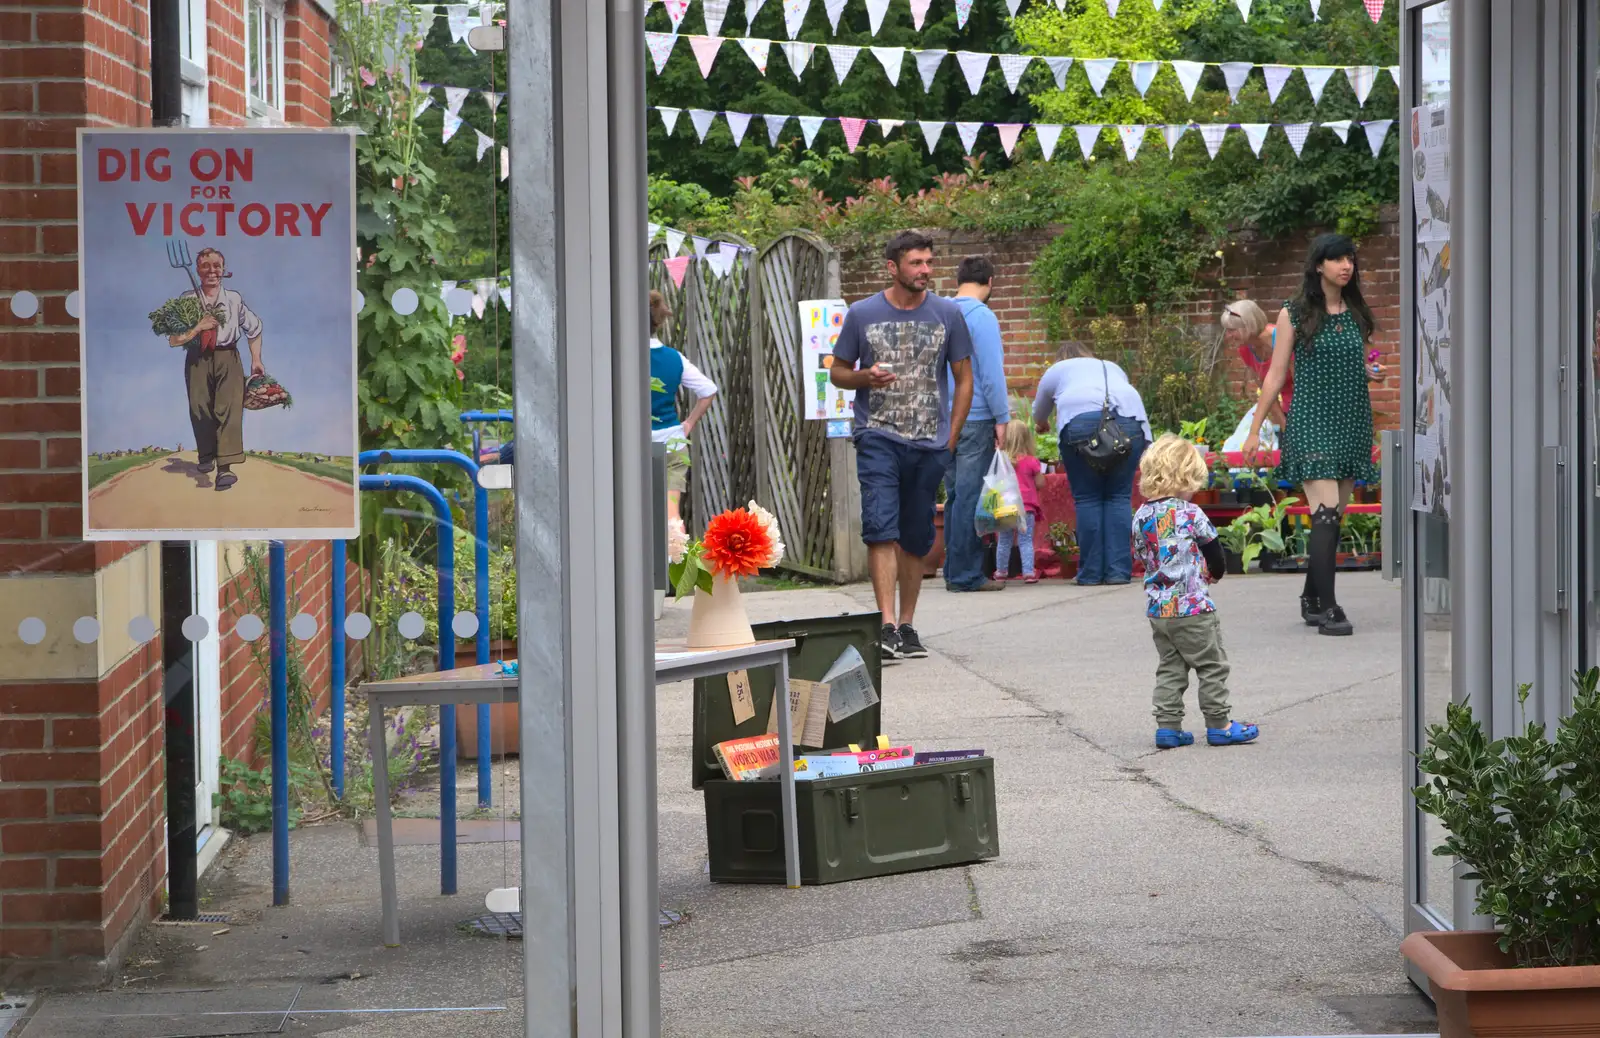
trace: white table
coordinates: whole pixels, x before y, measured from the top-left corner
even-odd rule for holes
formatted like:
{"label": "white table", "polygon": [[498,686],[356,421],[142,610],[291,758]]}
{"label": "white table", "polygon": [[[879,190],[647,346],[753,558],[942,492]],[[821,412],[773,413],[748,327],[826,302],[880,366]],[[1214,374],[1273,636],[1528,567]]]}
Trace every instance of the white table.
{"label": "white table", "polygon": [[[384,944],[399,945],[398,900],[384,709],[396,707],[519,703],[519,676],[500,673],[496,663],[364,684],[358,690],[369,702],[369,742],[371,750],[378,839]],[[794,640],[772,640],[724,649],[692,650],[679,643],[657,643],[655,655],[655,681],[657,685],[770,666],[775,669],[774,695],[785,697],[789,682],[788,654],[795,644]],[[788,709],[778,709],[777,713],[783,834],[787,886],[797,888],[801,886],[797,834],[792,722]]]}

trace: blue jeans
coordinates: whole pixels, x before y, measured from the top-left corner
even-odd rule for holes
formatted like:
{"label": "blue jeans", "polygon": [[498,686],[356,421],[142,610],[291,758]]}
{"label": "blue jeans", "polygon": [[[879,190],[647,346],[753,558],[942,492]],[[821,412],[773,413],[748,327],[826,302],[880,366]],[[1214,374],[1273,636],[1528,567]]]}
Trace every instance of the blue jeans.
{"label": "blue jeans", "polygon": [[944,567],[946,587],[952,590],[972,590],[982,585],[989,577],[984,571],[985,548],[976,531],[975,516],[986,476],[995,454],[995,420],[968,421],[962,428],[951,468],[953,473],[946,481],[948,492],[945,522],[946,553]]}
{"label": "blue jeans", "polygon": [[1035,516],[1030,512],[1025,512],[1023,518],[1015,528],[1002,528],[997,533],[996,556],[996,569],[998,576],[1008,576],[1011,551],[1014,542],[1018,548],[1024,577],[1033,577],[1035,573]]}
{"label": "blue jeans", "polygon": [[1134,445],[1129,458],[1118,468],[1104,475],[1095,471],[1070,448],[1069,444],[1091,439],[1099,428],[1102,413],[1098,410],[1073,417],[1061,431],[1062,456],[1075,506],[1080,557],[1077,583],[1087,585],[1130,582],[1132,575],[1131,532],[1133,483],[1142,453],[1148,444],[1141,424],[1136,420],[1118,415],[1115,420]]}

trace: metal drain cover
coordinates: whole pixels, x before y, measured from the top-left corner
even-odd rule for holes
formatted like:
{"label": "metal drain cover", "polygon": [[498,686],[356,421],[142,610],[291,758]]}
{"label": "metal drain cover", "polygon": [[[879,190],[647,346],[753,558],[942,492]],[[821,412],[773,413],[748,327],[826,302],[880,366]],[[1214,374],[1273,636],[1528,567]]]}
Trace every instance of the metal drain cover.
{"label": "metal drain cover", "polygon": [[682,924],[688,920],[687,914],[682,912],[666,909],[661,909],[659,916],[659,926],[663,929]]}
{"label": "metal drain cover", "polygon": [[491,913],[469,920],[465,925],[472,930],[483,935],[498,938],[519,940],[523,938],[522,920],[520,913]]}

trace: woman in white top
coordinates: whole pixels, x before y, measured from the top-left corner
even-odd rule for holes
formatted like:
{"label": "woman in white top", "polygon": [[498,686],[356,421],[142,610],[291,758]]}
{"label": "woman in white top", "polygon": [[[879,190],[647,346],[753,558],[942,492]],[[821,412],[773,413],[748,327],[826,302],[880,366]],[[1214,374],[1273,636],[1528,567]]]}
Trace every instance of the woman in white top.
{"label": "woman in white top", "polygon": [[[648,297],[652,336],[650,340],[650,375],[661,389],[652,388],[651,403],[652,440],[666,446],[668,511],[669,524],[680,520],[679,503],[682,492],[686,489],[689,466],[689,441],[695,427],[705,414],[718,390],[716,384],[682,354],[655,337],[665,328],[673,313],[661,293],[653,290]],[[680,420],[677,408],[677,399],[680,388],[686,388],[697,398],[688,416]]]}
{"label": "woman in white top", "polygon": [[[1074,499],[1080,557],[1077,582],[1084,586],[1129,584],[1132,576],[1131,532],[1132,520],[1132,489],[1140,457],[1152,439],[1143,401],[1119,365],[1097,359],[1083,343],[1068,342],[1058,351],[1058,361],[1041,378],[1032,411],[1039,432],[1051,431],[1050,416],[1053,410],[1061,455]],[[1071,446],[1094,438],[1101,425],[1103,408],[1108,404],[1114,420],[1133,446],[1127,458],[1109,472],[1097,472]]]}

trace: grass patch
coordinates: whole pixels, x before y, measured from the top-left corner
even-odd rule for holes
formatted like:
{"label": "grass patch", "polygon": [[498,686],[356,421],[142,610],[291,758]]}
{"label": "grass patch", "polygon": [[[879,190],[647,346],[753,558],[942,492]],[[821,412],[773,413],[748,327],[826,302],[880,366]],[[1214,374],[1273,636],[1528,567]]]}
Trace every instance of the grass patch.
{"label": "grass patch", "polygon": [[91,487],[97,486],[123,472],[169,456],[171,451],[136,454],[115,458],[99,459],[91,458],[88,463],[88,480]]}
{"label": "grass patch", "polygon": [[292,468],[314,475],[353,485],[355,481],[354,466],[351,458],[335,458],[330,461],[312,461],[299,457],[280,455],[270,457],[254,454],[252,456],[264,462],[272,463]]}

